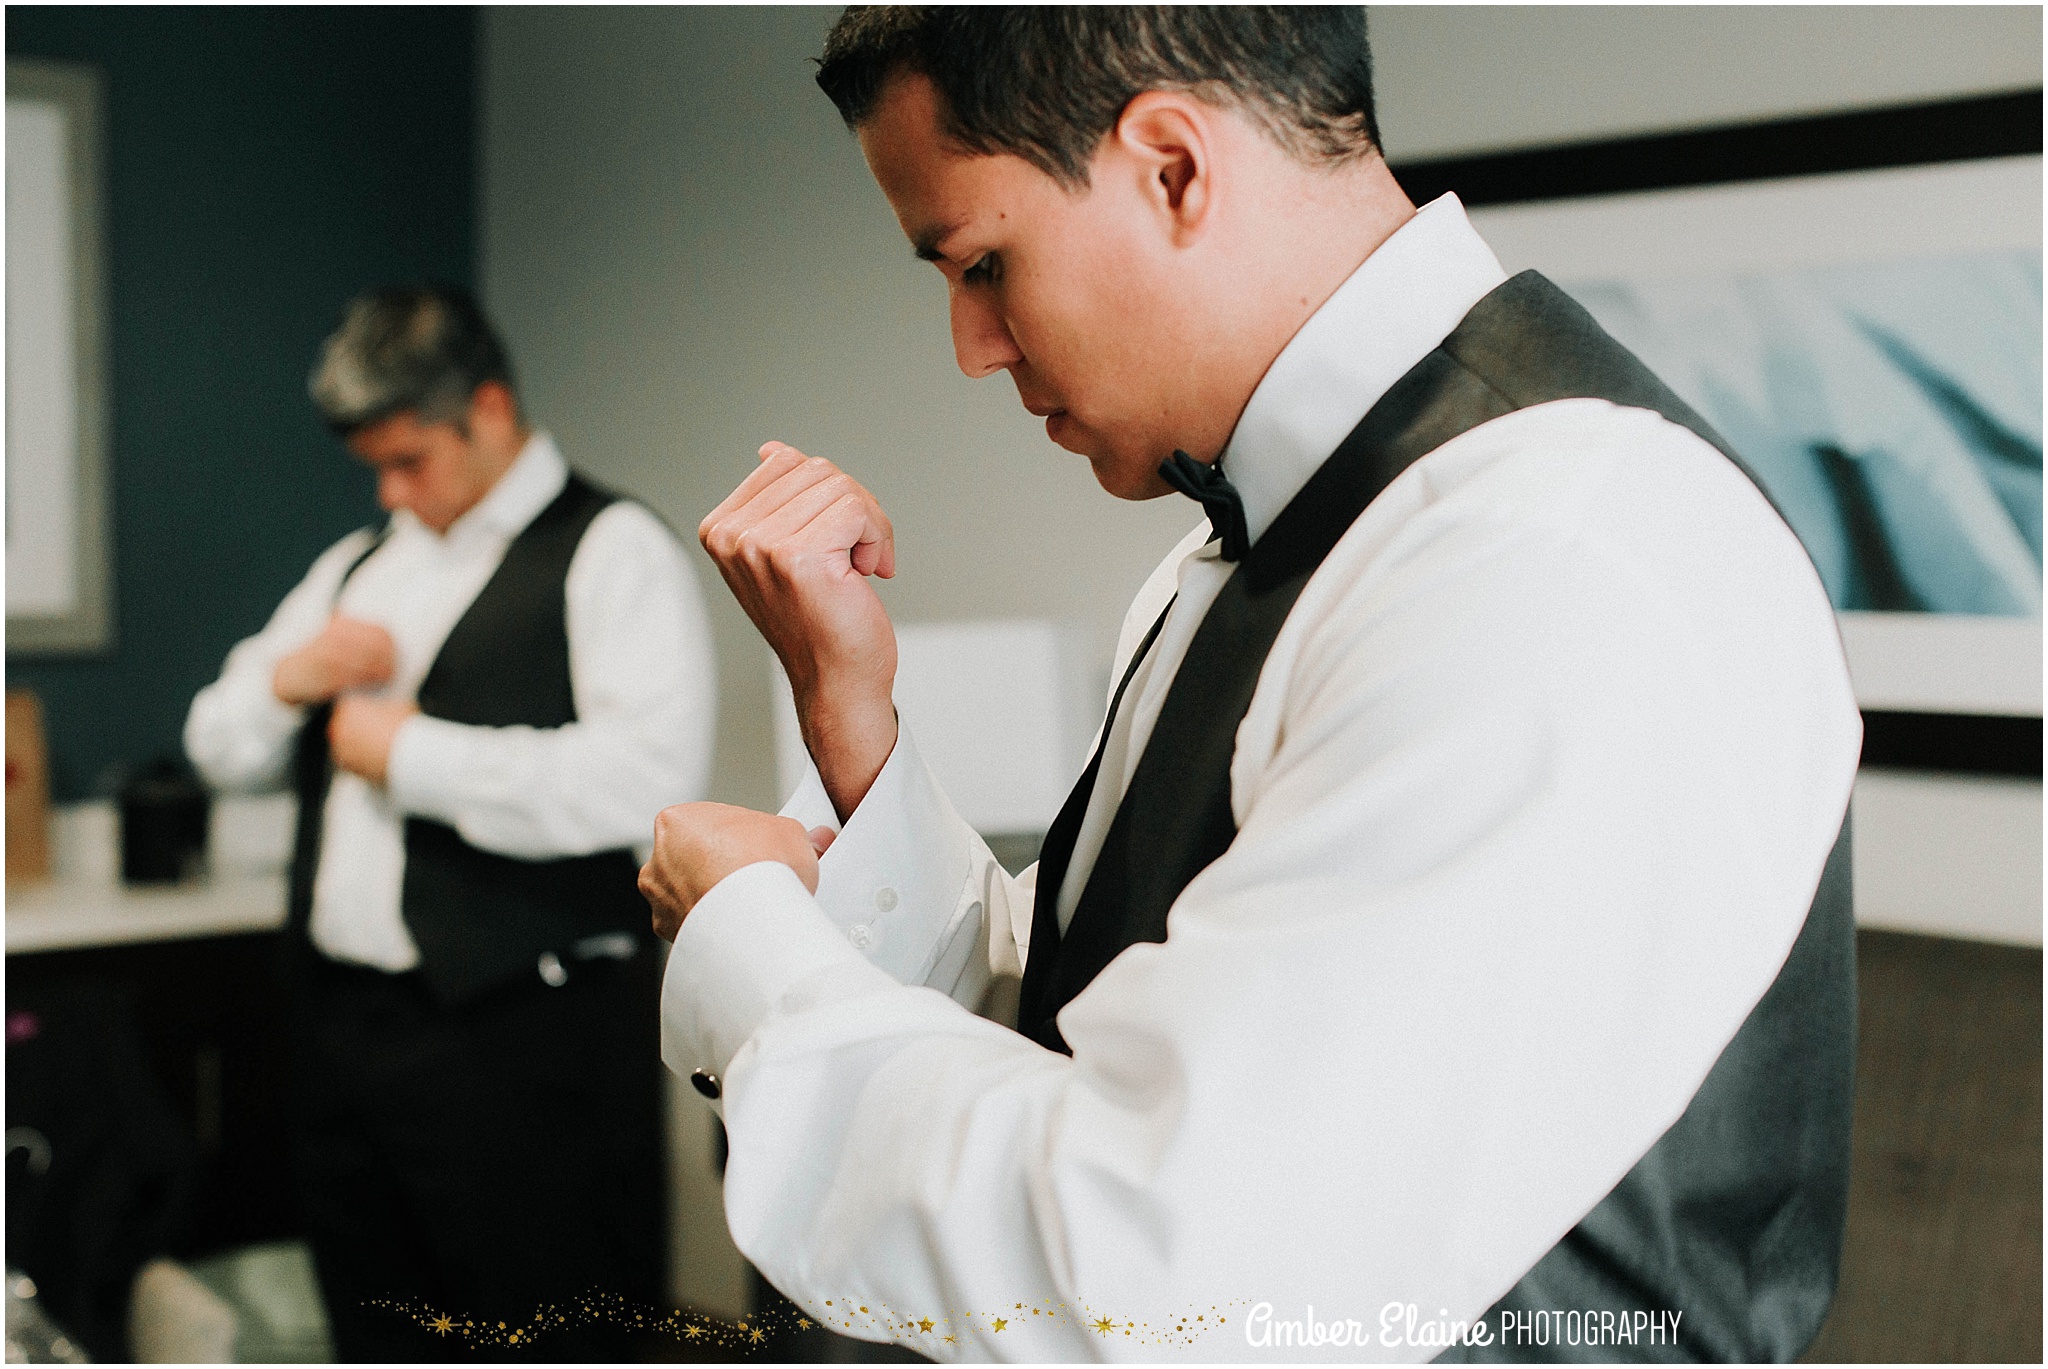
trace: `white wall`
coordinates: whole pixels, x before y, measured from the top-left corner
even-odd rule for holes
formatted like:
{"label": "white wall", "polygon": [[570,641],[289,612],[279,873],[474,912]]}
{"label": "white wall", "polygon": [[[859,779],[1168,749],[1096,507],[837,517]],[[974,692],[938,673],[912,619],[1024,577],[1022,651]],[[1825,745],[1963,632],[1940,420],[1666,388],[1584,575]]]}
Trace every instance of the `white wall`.
{"label": "white wall", "polygon": [[1373,6],[1370,21],[1384,143],[1394,161],[1901,103],[2036,86],[2041,82],[2042,15],[2036,6],[1531,6]]}

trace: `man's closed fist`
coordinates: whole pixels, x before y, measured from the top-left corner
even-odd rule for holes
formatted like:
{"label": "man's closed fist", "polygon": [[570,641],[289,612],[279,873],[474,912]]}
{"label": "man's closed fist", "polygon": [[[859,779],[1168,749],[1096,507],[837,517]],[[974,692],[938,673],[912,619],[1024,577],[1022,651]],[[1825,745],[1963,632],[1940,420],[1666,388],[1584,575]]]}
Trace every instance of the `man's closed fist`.
{"label": "man's closed fist", "polygon": [[324,702],[348,690],[380,686],[390,679],[396,667],[395,646],[387,630],[376,624],[337,613],[315,639],[280,662],[273,675],[272,690],[283,703],[294,705]]}
{"label": "man's closed fist", "polygon": [[652,908],[654,930],[663,940],[672,941],[689,912],[706,893],[728,875],[748,865],[769,859],[791,867],[813,893],[818,883],[818,840],[795,820],[728,805],[707,802],[678,805],[663,810],[656,819],[654,853],[640,872],[639,887]]}
{"label": "man's closed fist", "polygon": [[329,725],[330,750],[336,766],[380,785],[386,782],[389,757],[400,727],[421,710],[410,699],[376,699],[347,694],[336,701]]}

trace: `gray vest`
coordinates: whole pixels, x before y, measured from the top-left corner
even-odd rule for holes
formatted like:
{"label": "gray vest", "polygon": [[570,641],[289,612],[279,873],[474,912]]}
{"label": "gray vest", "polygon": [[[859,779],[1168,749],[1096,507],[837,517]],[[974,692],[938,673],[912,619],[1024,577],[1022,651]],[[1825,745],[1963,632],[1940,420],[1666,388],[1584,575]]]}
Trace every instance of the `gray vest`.
{"label": "gray vest", "polygon": [[[1490,1311],[1495,1345],[1449,1351],[1447,1358],[1791,1360],[1813,1340],[1834,1293],[1845,1212],[1855,1035],[1855,989],[1848,832],[1845,822],[1800,935],[1775,981],[1718,1060],[1683,1115],[1607,1196]],[[1228,771],[1236,737],[1271,645],[1307,580],[1369,502],[1415,460],[1480,424],[1530,405],[1587,396],[1655,412],[1701,436],[1755,478],[1709,426],[1547,279],[1527,271],[1489,293],[1438,347],[1391,387],[1246,554],[1195,633],[1064,935],[1055,905],[1100,763],[1099,750],[1048,833],[1041,859],[1030,949],[1020,999],[1019,1029],[1050,1048],[1067,1052],[1054,1015],[1130,944],[1166,940],[1166,914],[1183,888],[1235,840]],[[1502,1312],[1584,1310],[1683,1314],[1675,1346],[1503,1345],[1498,1338]]]}

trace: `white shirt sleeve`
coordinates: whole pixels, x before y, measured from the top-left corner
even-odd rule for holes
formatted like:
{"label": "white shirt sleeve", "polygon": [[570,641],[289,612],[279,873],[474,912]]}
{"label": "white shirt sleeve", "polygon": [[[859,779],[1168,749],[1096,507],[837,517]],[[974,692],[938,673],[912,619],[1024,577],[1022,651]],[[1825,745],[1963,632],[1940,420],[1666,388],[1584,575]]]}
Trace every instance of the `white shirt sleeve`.
{"label": "white shirt sleeve", "polygon": [[1011,877],[971,826],[957,814],[920,754],[908,726],[900,724],[897,744],[856,811],[842,827],[813,765],[781,812],[811,828],[828,827],[838,835],[821,859],[816,903],[835,931],[896,982],[932,987],[970,1008],[978,1004],[992,974],[1019,975],[1029,941],[1036,866]]}
{"label": "white shirt sleeve", "polygon": [[656,517],[637,504],[620,500],[593,519],[571,562],[566,581],[566,624],[577,721],[557,728],[482,727],[417,716],[401,728],[388,761],[388,792],[401,810],[449,823],[472,845],[503,854],[536,860],[630,846],[644,854],[650,848],[653,818],[665,806],[702,797],[708,781],[715,716],[715,676],[708,619],[683,547]]}
{"label": "white shirt sleeve", "polygon": [[[1555,444],[1430,508],[1430,475],[1418,467],[1392,517],[1362,519],[1303,595],[1268,660],[1232,766],[1239,837],[1175,902],[1166,943],[1132,945],[1058,1016],[1071,1059],[976,1017],[939,992],[904,985],[859,954],[785,867],[751,865],[715,887],[682,924],[663,986],[664,1059],[720,1075],[731,1147],[724,1201],[736,1245],[772,1282],[831,1328],[949,1359],[1152,1358],[1223,1317],[1188,1353],[1242,1359],[1244,1313],[1256,1303],[1379,1327],[1383,1307],[1414,1302],[1428,1319],[1473,1320],[1586,1214],[1671,1124],[1784,961],[1838,831],[1855,767],[1859,728],[1824,594],[1797,544],[1732,466],[1636,425],[1615,451]],[[1436,1350],[1375,1341],[1307,1352],[1341,1358],[1426,1358]],[[1462,440],[1467,460],[1488,459],[1484,429]]]}
{"label": "white shirt sleeve", "polygon": [[220,678],[200,691],[190,707],[184,733],[185,749],[194,766],[211,786],[225,791],[270,788],[282,782],[306,709],[281,702],[273,691],[273,679],[278,663],[319,635],[331,616],[344,575],[372,543],[375,533],[361,529],[340,540],[319,557],[301,582],[288,593],[261,631],[237,644],[229,653]]}

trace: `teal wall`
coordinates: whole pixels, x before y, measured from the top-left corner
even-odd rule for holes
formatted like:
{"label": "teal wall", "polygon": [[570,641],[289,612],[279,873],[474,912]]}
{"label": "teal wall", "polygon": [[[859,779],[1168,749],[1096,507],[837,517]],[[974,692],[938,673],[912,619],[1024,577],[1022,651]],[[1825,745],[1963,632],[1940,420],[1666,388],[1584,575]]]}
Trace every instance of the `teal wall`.
{"label": "teal wall", "polygon": [[216,675],[228,647],[257,628],[323,547],[378,516],[370,480],[314,418],[304,380],[316,348],[351,295],[374,284],[431,278],[473,283],[475,22],[472,11],[443,9],[12,8],[5,15],[7,55],[82,61],[101,72],[108,112],[104,140],[111,367],[111,498],[117,643],[110,654],[76,658],[7,658],[8,685],[35,688],[46,706],[57,798],[77,798],[105,789],[124,768],[176,749],[191,695]]}

